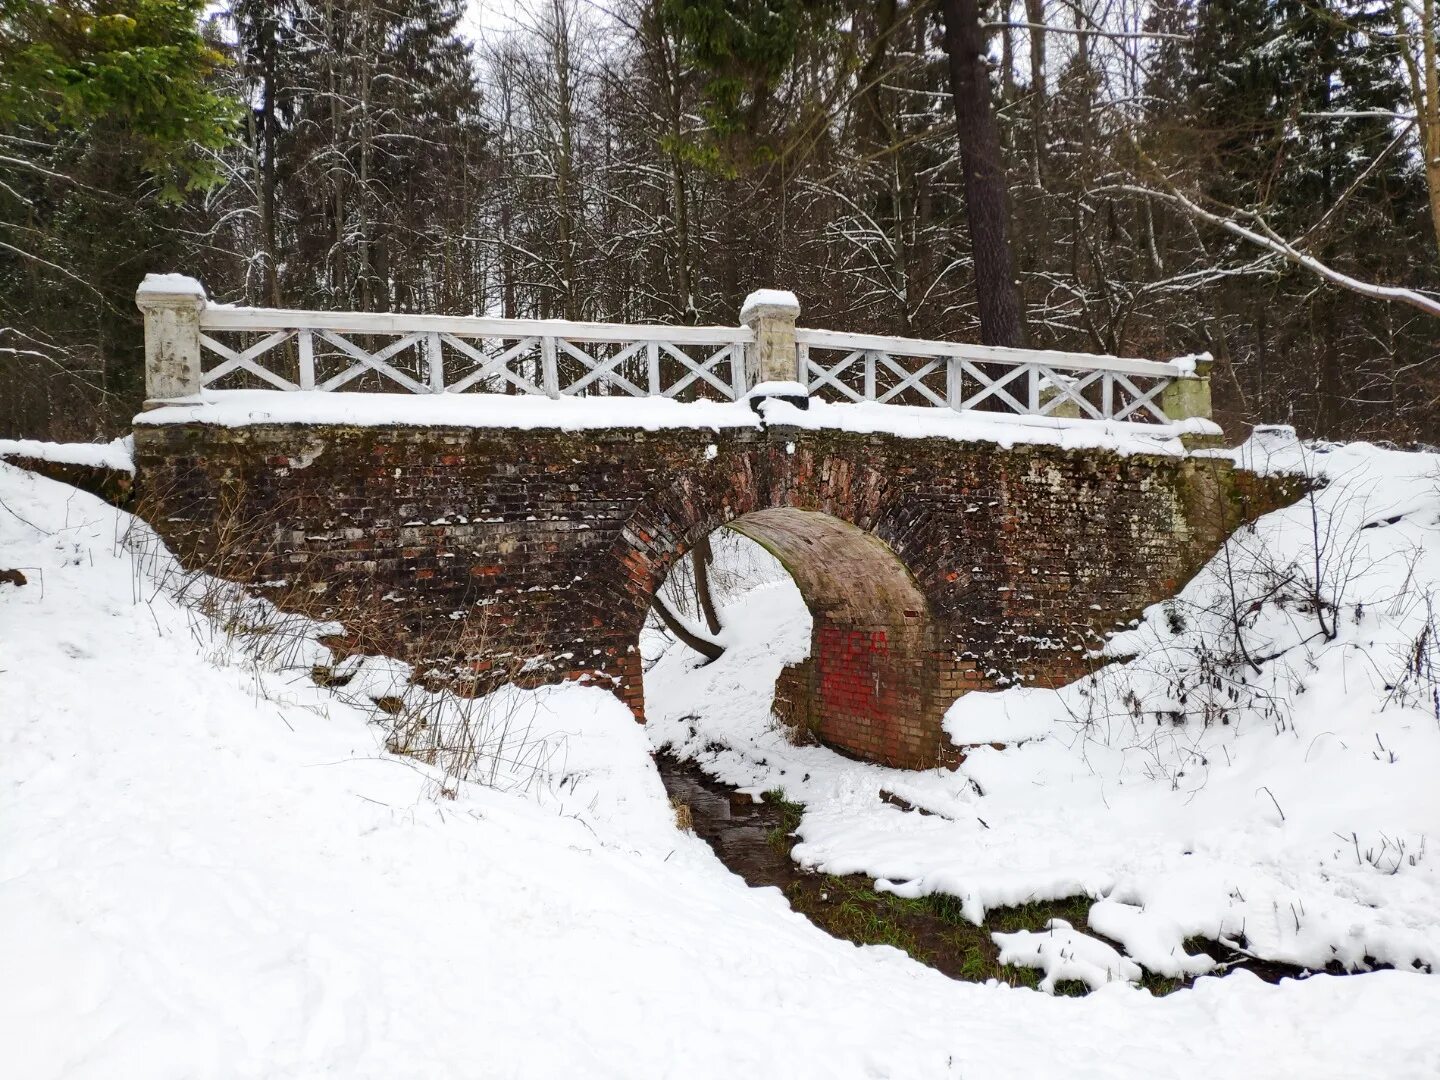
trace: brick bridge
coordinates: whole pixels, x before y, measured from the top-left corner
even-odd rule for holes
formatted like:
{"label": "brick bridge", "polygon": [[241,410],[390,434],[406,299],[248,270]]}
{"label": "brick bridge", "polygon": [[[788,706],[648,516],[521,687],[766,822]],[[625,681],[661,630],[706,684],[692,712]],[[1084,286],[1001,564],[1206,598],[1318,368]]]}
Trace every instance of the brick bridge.
{"label": "brick bridge", "polygon": [[[1224,456],[1186,453],[1180,440],[1216,430],[1179,409],[1208,395],[1202,373],[1164,364],[1152,422],[1084,414],[1081,404],[1140,398],[1136,370],[1117,394],[1102,375],[1083,386],[1087,363],[1147,363],[1024,353],[1048,375],[1005,378],[1001,351],[931,342],[857,350],[843,336],[796,330],[784,298],[762,297],[743,329],[629,327],[207,308],[197,286],[166,277],[142,289],[154,406],[136,420],[135,447],[141,510],[189,563],[272,586],[274,596],[340,617],[364,647],[401,656],[457,680],[539,682],[578,676],[613,688],[643,720],[643,678],[637,640],[655,592],[676,562],[701,538],[727,525],[767,547],[791,573],[814,617],[811,660],[783,679],[787,708],[835,749],[886,764],[924,768],[951,756],[940,718],[957,695],[1014,681],[1057,686],[1087,671],[1105,633],[1176,590],[1215,551],[1233,526],[1288,497],[1282,484],[1238,470]],[[711,381],[731,392],[686,403],[664,393],[722,350],[729,350],[731,378]],[[878,354],[830,377],[864,405],[827,403],[810,348]],[[1001,388],[1023,416],[971,412],[966,368]],[[947,410],[903,385],[883,409],[872,403],[925,364],[937,365]],[[412,395],[322,394],[323,385],[359,368],[352,380],[381,376]],[[588,384],[631,389],[595,400],[565,390],[599,370]],[[479,369],[486,394],[434,396]],[[237,373],[273,389],[213,389]],[[562,360],[579,342],[590,360],[567,372]],[[406,340],[416,353],[412,376],[396,362]],[[203,351],[223,360],[204,373]]]}

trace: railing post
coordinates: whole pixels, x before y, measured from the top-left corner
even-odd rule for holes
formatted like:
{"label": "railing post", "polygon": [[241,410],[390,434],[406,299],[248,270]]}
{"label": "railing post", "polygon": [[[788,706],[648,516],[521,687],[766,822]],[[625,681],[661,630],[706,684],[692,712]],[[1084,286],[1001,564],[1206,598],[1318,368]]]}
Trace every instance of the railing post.
{"label": "railing post", "polygon": [[196,279],[176,274],[148,274],[137,290],[136,302],[144,317],[147,403],[197,395],[201,389],[201,355],[199,316],[206,306],[205,290]]}
{"label": "railing post", "polygon": [[559,386],[558,351],[555,336],[547,335],[541,338],[541,385],[546,396],[552,399],[557,399],[561,396]]}
{"label": "railing post", "polygon": [[793,293],[778,290],[762,289],[751,293],[745,300],[740,313],[740,321],[754,332],[755,342],[746,351],[746,383],[750,391],[766,384],[785,384],[772,394],[767,393],[761,396],[776,396],[804,408],[808,403],[808,395],[799,366],[799,354],[796,342],[796,324],[800,306]]}
{"label": "railing post", "polygon": [[[1165,386],[1159,396],[1160,409],[1171,423],[1197,419],[1212,420],[1212,407],[1210,373],[1213,367],[1213,358],[1206,352],[1192,358],[1194,364],[1193,375],[1177,377]],[[1205,449],[1224,445],[1223,436],[1217,434],[1187,433],[1179,437],[1187,450]]]}
{"label": "railing post", "polygon": [[427,385],[431,392],[443,394],[445,390],[444,359],[442,342],[440,334],[436,332],[429,332],[424,339],[424,354],[426,363]]}
{"label": "railing post", "polygon": [[1193,358],[1195,374],[1174,379],[1161,391],[1159,402],[1161,410],[1170,421],[1175,422],[1193,418],[1210,419],[1212,414],[1210,375],[1213,365],[1213,358],[1207,353]]}

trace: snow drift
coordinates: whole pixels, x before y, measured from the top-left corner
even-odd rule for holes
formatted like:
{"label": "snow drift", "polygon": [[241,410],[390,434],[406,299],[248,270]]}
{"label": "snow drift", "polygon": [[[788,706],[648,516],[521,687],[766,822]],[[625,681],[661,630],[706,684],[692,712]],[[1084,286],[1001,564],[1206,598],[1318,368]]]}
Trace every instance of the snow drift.
{"label": "snow drift", "polygon": [[[1122,945],[1130,959],[1163,976],[1189,976],[1214,969],[1216,958],[1187,948],[1189,938],[1219,942],[1243,954],[1320,970],[1440,970],[1440,861],[1434,850],[1440,827],[1440,703],[1435,668],[1440,590],[1440,457],[1363,446],[1305,446],[1284,430],[1269,430],[1238,451],[1249,467],[1311,472],[1326,483],[1310,497],[1241,531],[1184,591],[1111,640],[1106,651],[1118,662],[1058,692],[1022,687],[962,697],[946,717],[947,732],[969,752],[959,772],[908,773],[848,761],[820,747],[793,745],[769,716],[769,687],[782,665],[806,655],[809,620],[792,585],[770,582],[740,596],[728,613],[731,652],[709,668],[653,639],[647,649],[658,661],[648,680],[652,736],[732,785],[763,790],[777,786],[806,807],[795,857],[827,873],[865,873],[899,895],[953,894],[976,924],[990,907],[1083,895],[1094,899],[1089,928]],[[882,789],[929,813],[912,813],[880,799]]]}
{"label": "snow drift", "polygon": [[[0,567],[24,569],[27,586],[0,585],[0,993],[6,1077],[34,1078],[716,1076],[870,1077],[1436,1075],[1440,1062],[1430,1025],[1440,1006],[1437,980],[1398,972],[1267,985],[1242,972],[1160,1000],[1117,979],[1081,1001],[949,980],[892,950],[831,940],[789,910],[777,891],[746,889],[696,838],[677,832],[641,730],[605,691],[569,686],[514,695],[530,735],[551,749],[521,782],[447,785],[443,771],[386,753],[374,710],[357,700],[385,666],[360,674],[351,698],[314,685],[308,667],[325,653],[317,643],[257,650],[164,589],[165,557],[126,546],[133,521],[90,496],[0,464]],[[768,742],[757,712],[728,718],[730,749],[710,764],[757,778],[774,774],[812,805],[803,828],[814,861],[850,861],[923,888],[953,880],[988,901],[1003,890],[998,853],[968,824],[983,802],[1008,853],[1010,889],[1074,878],[1121,901],[1150,896],[1182,860],[1201,857],[1214,872],[1185,880],[1214,884],[1237,865],[1304,896],[1315,927],[1377,902],[1362,939],[1428,949],[1433,933],[1396,890],[1420,905],[1433,883],[1429,861],[1397,872],[1316,867],[1321,826],[1385,824],[1395,837],[1429,826],[1408,772],[1432,750],[1428,713],[1409,709],[1360,716],[1303,759],[1314,714],[1296,717],[1297,736],[1254,724],[1238,771],[1251,785],[1274,746],[1300,746],[1293,771],[1319,761],[1327,780],[1343,774],[1369,798],[1332,791],[1305,798],[1299,779],[1267,778],[1288,816],[1252,798],[1220,821],[1226,832],[1243,827],[1241,849],[1221,844],[1202,822],[1223,810],[1216,778],[1196,794],[1144,776],[1117,747],[1087,757],[1080,731],[1062,721],[1013,767],[997,752],[983,800],[959,777],[893,775]],[[870,806],[879,776],[947,815],[921,819]],[[1362,761],[1357,732],[1382,717],[1399,762]],[[1176,888],[1204,919],[1227,907],[1210,892]],[[754,676],[717,663],[705,678],[749,688]],[[1166,812],[1137,836],[1122,835],[1157,806]],[[1170,918],[1188,909],[1161,896],[1147,902]],[[1038,804],[1020,797],[1040,783],[1054,790]],[[684,726],[673,716],[659,730],[683,742]],[[1426,502],[1406,530],[1432,528]],[[1081,845],[1053,867],[1061,839]]]}

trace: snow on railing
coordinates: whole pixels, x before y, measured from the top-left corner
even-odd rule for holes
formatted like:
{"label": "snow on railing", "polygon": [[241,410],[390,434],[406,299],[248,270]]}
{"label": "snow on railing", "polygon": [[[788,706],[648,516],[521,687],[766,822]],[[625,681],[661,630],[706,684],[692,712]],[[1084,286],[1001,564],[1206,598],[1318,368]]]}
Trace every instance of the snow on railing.
{"label": "snow on railing", "polygon": [[982,409],[1041,416],[1166,423],[1209,414],[1208,355],[1164,362],[1075,353],[1007,349],[905,338],[795,328],[799,307],[792,294],[765,289],[750,295],[741,311],[741,327],[638,325],[405,314],[328,312],[238,307],[208,303],[200,283],[179,275],[149,275],[136,295],[146,319],[147,397],[156,401],[190,397],[205,389],[270,388],[283,391],[402,390],[419,394],[500,393],[562,397],[611,395],[740,401],[753,393],[784,397],[803,406],[810,399],[934,406],[959,411]]}

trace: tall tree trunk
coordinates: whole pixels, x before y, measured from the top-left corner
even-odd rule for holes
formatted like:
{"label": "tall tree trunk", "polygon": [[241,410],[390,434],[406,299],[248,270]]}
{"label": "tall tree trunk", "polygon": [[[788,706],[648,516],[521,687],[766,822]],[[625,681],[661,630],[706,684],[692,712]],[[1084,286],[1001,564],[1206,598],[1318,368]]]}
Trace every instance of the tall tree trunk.
{"label": "tall tree trunk", "polygon": [[900,334],[909,335],[913,330],[909,283],[910,277],[909,254],[909,229],[913,199],[909,198],[905,189],[906,178],[901,175],[901,164],[897,155],[888,171],[892,223],[891,272],[892,287],[895,294],[897,329]]}
{"label": "tall tree trunk", "polygon": [[1012,0],[1000,0],[1001,70],[1001,102],[1007,105],[1016,98],[1014,50],[1012,36]]}
{"label": "tall tree trunk", "polygon": [[371,20],[368,9],[364,9],[364,16],[361,21],[362,31],[358,60],[361,67],[358,114],[360,126],[358,176],[358,226],[361,310],[375,310],[374,286],[376,275],[373,261],[374,255],[370,230],[372,136],[370,98],[371,93],[372,57],[370,42]]}
{"label": "tall tree trunk", "polygon": [[[676,257],[675,278],[676,301],[683,323],[692,324],[698,322],[690,264],[690,233],[688,195],[684,168],[677,149],[669,154],[671,173]],[[678,140],[678,132],[674,137]]]}
{"label": "tall tree trunk", "polygon": [[997,125],[993,114],[985,55],[985,37],[981,26],[979,0],[941,0],[952,95],[955,108],[968,221],[974,265],[982,344],[1019,347],[1024,341],[1021,306],[1008,232],[1007,190]]}
{"label": "tall tree trunk", "polygon": [[1046,44],[1043,0],[1025,0],[1026,19],[1030,26],[1030,96],[1033,151],[1032,164],[1033,180],[1037,189],[1043,187],[1045,147],[1044,133],[1046,113]]}
{"label": "tall tree trunk", "polygon": [[552,0],[553,33],[553,61],[556,84],[556,118],[558,141],[555,167],[556,199],[558,211],[557,227],[561,277],[561,312],[566,319],[576,320],[580,317],[575,249],[577,240],[573,209],[572,180],[574,141],[571,80],[574,74],[570,57],[568,0]]}
{"label": "tall tree trunk", "polygon": [[275,219],[276,208],[277,130],[277,116],[276,112],[278,35],[275,18],[269,15],[264,24],[264,36],[261,44],[262,60],[259,147],[259,166],[257,175],[263,268],[263,289],[269,303],[276,307],[282,306],[278,278],[278,258]]}
{"label": "tall tree trunk", "polygon": [[1423,66],[1423,92],[1414,92],[1417,116],[1420,126],[1421,143],[1433,228],[1438,249],[1440,249],[1440,61],[1437,57],[1437,41],[1440,37],[1440,26],[1437,26],[1435,0],[1424,0],[1421,10],[1421,42],[1420,59]]}
{"label": "tall tree trunk", "polygon": [[[333,262],[330,303],[337,303],[343,308],[350,299],[348,292],[349,261],[346,250],[346,212],[345,191],[346,171],[332,167],[326,170],[333,186],[333,231],[331,249]],[[333,0],[327,0],[325,21],[324,62],[326,67],[329,109],[329,149],[332,160],[340,160],[344,154],[341,130],[341,102],[337,72],[341,54]]]}
{"label": "tall tree trunk", "polygon": [[1424,116],[1422,130],[1424,157],[1432,222],[1438,249],[1440,249],[1440,62],[1437,58],[1437,39],[1440,35],[1436,20],[1434,0],[1425,0],[1422,12],[1423,53],[1425,68]]}
{"label": "tall tree trunk", "polygon": [[[674,208],[676,263],[676,283],[677,305],[685,324],[696,324],[698,319],[691,268],[691,249],[689,199],[684,168],[678,149],[673,149],[670,154]],[[680,135],[677,113],[672,137],[678,146]]]}

